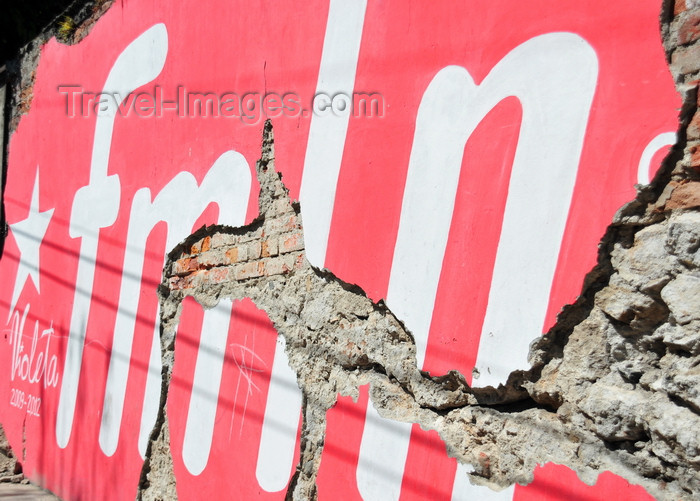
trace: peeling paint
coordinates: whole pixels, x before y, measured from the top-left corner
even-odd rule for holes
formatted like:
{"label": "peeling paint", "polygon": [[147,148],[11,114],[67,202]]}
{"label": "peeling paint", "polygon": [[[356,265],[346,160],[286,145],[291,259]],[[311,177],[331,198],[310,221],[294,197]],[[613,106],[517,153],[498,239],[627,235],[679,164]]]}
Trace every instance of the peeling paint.
{"label": "peeling paint", "polygon": [[[209,309],[225,298],[233,300],[250,299],[268,314],[279,334],[285,338],[287,357],[304,397],[301,454],[286,499],[317,499],[315,483],[325,436],[325,413],[336,404],[338,395],[357,397],[359,386],[369,384],[372,403],[382,418],[420,424],[424,429],[437,431],[446,444],[447,453],[472,468],[471,482],[499,489],[513,483],[529,484],[536,464],[552,462],[570,467],[587,483],[594,483],[599,473],[610,470],[661,498],[687,499],[699,490],[700,443],[692,430],[700,429],[694,367],[700,353],[697,335],[700,319],[697,289],[696,237],[687,238],[685,228],[698,231],[700,212],[670,212],[628,225],[620,215],[603,242],[610,242],[611,255],[603,255],[580,302],[563,313],[552,332],[532,345],[532,370],[512,373],[504,387],[471,388],[457,371],[435,378],[417,368],[415,339],[383,303],[373,303],[359,287],[342,282],[329,271],[312,267],[305,258],[300,205],[291,202],[275,166],[272,128],[268,121],[264,131],[262,156],[256,168],[260,185],[259,216],[247,227],[210,226],[201,228],[170,252],[161,284],[161,348],[164,396],[172,373],[175,339],[183,298],[190,296]],[[153,470],[153,465],[168,463],[167,402],[162,407],[144,471]],[[279,255],[259,251],[271,248],[270,242],[277,242]],[[143,500],[154,489],[141,484]],[[166,470],[169,487],[176,483],[171,470]]]}
{"label": "peeling paint", "polygon": [[[175,356],[175,342],[185,300],[196,300],[207,312],[247,299],[266,312],[284,342],[278,342],[275,363],[288,365],[300,393],[292,406],[302,407],[300,456],[287,491],[287,500],[317,499],[317,477],[326,440],[327,415],[341,397],[362,398],[369,388],[371,403],[367,423],[415,423],[440,435],[448,455],[462,463],[455,484],[471,482],[495,489],[531,482],[537,465],[555,463],[570,467],[589,485],[603,472],[612,472],[642,487],[659,499],[694,499],[700,491],[700,445],[697,434],[700,405],[699,274],[700,222],[700,114],[697,110],[699,63],[698,53],[697,8],[692,1],[664,2],[664,44],[684,101],[677,143],[652,183],[638,187],[638,197],[619,211],[601,243],[597,267],[587,276],[576,304],[565,307],[551,331],[531,345],[528,370],[512,372],[503,386],[469,387],[468,378],[454,370],[437,378],[421,370],[425,343],[405,327],[414,324],[381,301],[374,303],[360,287],[343,281],[311,257],[311,242],[305,240],[301,205],[292,200],[276,169],[271,126],[265,125],[262,156],[256,168],[260,189],[258,218],[246,226],[205,226],[170,251],[159,290],[162,378],[160,397],[149,402],[159,413],[148,442],[149,420],[138,449],[145,458],[138,485],[138,499],[178,499],[174,462],[170,436],[180,431],[169,422],[168,406]],[[17,118],[30,103],[36,60],[27,54],[18,99],[10,108]],[[206,467],[210,448],[200,447],[196,458],[188,456],[187,435],[181,458],[193,478]],[[112,445],[95,453],[109,459],[125,436],[132,435],[121,420],[112,424]],[[27,432],[26,415],[22,427],[22,459],[36,460],[42,450]],[[261,488],[275,493],[286,486],[286,475],[264,478],[258,469],[256,476]],[[658,141],[645,149],[637,178],[646,182]],[[126,293],[153,286],[141,280],[142,261],[121,271],[138,275]],[[150,207],[151,193],[145,185],[132,209]],[[109,422],[114,400],[107,390],[100,416]],[[523,330],[523,339],[535,339],[540,333],[536,327],[514,326]],[[83,443],[73,441],[64,457],[77,458]],[[79,435],[86,430],[80,418],[67,431]],[[321,158],[329,145],[317,139],[312,143]],[[191,229],[190,220],[179,225],[187,231],[168,241],[170,246]],[[121,446],[120,454],[131,454],[138,473],[138,454]],[[129,350],[125,350],[124,374],[129,373]],[[477,368],[472,376],[476,383],[485,381]],[[181,192],[197,191],[193,180]],[[117,314],[136,314],[138,305]],[[659,135],[666,145],[673,133]],[[236,164],[248,174],[246,161]],[[184,206],[192,202],[183,197],[177,201]],[[90,472],[101,472],[105,461]],[[169,163],[181,168],[174,156]],[[106,9],[112,2],[97,2]],[[296,427],[296,414],[288,421]],[[80,214],[93,210],[87,204]],[[232,389],[222,386],[222,396]],[[335,152],[342,156],[344,144]]]}

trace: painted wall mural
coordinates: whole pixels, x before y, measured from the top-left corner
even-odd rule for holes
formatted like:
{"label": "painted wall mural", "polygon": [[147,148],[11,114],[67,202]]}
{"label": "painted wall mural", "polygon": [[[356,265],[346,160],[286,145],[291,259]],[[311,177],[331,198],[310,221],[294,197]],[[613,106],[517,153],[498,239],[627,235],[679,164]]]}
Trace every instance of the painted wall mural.
{"label": "painted wall mural", "polygon": [[[0,351],[2,423],[29,476],[66,499],[133,499],[147,442],[159,404],[158,285],[166,252],[202,224],[244,225],[257,213],[257,186],[252,176],[265,118],[275,125],[277,165],[293,198],[301,200],[308,260],[363,288],[374,301],[382,298],[416,336],[419,366],[435,375],[457,368],[474,386],[499,385],[513,369],[526,369],[529,342],[552,325],[560,307],[575,300],[586,272],[594,266],[596,245],[615,211],[635,195],[634,183],[647,183],[675,136],[678,100],[660,42],[657,1],[586,2],[570,5],[552,1],[405,2],[384,0],[290,2],[182,1],[135,0],[115,3],[80,44],[68,47],[53,39],[42,48],[31,109],[10,139],[5,205],[10,231],[0,265],[0,317],[5,323]],[[301,397],[277,336],[266,316],[248,303],[224,303],[206,312],[194,302],[186,304],[180,327],[170,409],[174,466],[181,499],[219,499],[223,491],[242,499],[282,499],[297,458]],[[376,500],[557,499],[644,499],[645,492],[610,474],[602,474],[596,487],[585,486],[565,467],[544,464],[529,487],[516,486],[498,493],[470,485],[435,433],[382,419],[368,402],[366,389],[356,403],[345,397],[329,412],[327,440],[318,481],[320,499]]]}

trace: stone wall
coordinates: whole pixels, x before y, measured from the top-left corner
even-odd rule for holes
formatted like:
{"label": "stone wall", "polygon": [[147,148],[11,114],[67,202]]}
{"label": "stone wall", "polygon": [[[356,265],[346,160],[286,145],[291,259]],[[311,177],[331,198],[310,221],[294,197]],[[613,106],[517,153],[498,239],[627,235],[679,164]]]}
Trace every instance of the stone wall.
{"label": "stone wall", "polygon": [[[288,490],[288,499],[303,500],[316,498],[315,480],[324,443],[325,415],[340,395],[357,397],[360,385],[370,385],[371,403],[384,418],[414,423],[440,434],[450,455],[473,467],[472,482],[496,488],[532,481],[534,466],[548,461],[569,466],[591,484],[602,471],[611,471],[642,486],[658,499],[694,499],[700,491],[700,369],[700,135],[700,113],[698,109],[700,67],[700,6],[695,1],[666,1],[662,17],[663,42],[683,100],[677,142],[653,183],[639,187],[638,197],[620,210],[601,241],[597,266],[588,274],[577,302],[563,310],[556,325],[530,348],[531,370],[513,373],[504,387],[471,388],[457,371],[435,378],[417,368],[413,336],[384,304],[372,302],[359,287],[343,282],[329,270],[315,268],[306,260],[300,206],[290,199],[280,174],[286,168],[275,164],[273,130],[266,125],[257,172],[260,190],[258,219],[243,227],[208,226],[199,230],[170,252],[160,286],[163,386],[159,416],[151,437],[139,487],[139,499],[176,499],[175,481],[169,444],[167,397],[174,360],[174,343],[183,299],[190,296],[209,309],[223,299],[250,299],[267,314],[286,343],[287,356],[304,395],[301,457]],[[25,85],[12,110],[30,106],[31,88]]]}
{"label": "stone wall", "polygon": [[[289,487],[288,499],[315,499],[314,482],[324,441],[325,412],[336,403],[337,394],[357,396],[359,384],[371,384],[371,402],[383,417],[417,424],[440,433],[450,455],[474,468],[471,481],[496,488],[530,481],[536,463],[551,462],[568,465],[591,484],[606,469],[642,486],[658,499],[693,499],[700,490],[700,370],[700,128],[697,87],[700,80],[700,9],[690,2],[667,4],[663,32],[671,67],[684,98],[678,141],[655,180],[648,186],[640,186],[637,198],[619,211],[601,243],[598,264],[588,276],[577,304],[564,308],[555,327],[531,346],[530,371],[513,373],[504,388],[470,388],[456,371],[437,379],[417,369],[412,336],[384,305],[372,303],[358,287],[342,282],[329,271],[313,268],[305,258],[299,205],[291,202],[275,168],[271,126],[266,126],[262,157],[257,167],[260,190],[260,216],[249,226],[238,228],[214,226],[200,229],[171,252],[160,289],[162,312],[162,352],[164,364],[164,388],[168,387],[173,361],[173,348],[181,302],[188,295],[209,308],[223,298],[250,299],[266,312],[285,341],[288,356],[304,395],[302,450],[296,474]],[[168,469],[150,470],[161,458],[152,452],[145,465],[140,494],[143,499],[157,499],[154,484],[159,475],[173,475]],[[153,437],[158,437],[152,450],[167,451],[167,418],[163,408]]]}

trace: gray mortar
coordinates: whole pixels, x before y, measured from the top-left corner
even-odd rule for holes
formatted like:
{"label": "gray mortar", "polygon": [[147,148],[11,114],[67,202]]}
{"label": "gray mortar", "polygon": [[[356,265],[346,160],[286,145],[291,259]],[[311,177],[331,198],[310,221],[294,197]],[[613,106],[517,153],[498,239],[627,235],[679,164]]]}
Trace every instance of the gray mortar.
{"label": "gray mortar", "polygon": [[0,483],[9,482],[14,483],[22,481],[24,479],[22,472],[21,463],[18,462],[13,452],[7,439],[2,425],[0,423]]}
{"label": "gray mortar", "polygon": [[[498,388],[469,388],[461,375],[455,372],[436,379],[416,369],[414,338],[383,304],[373,304],[358,287],[344,283],[327,270],[314,269],[303,257],[303,247],[296,250],[302,261],[289,260],[285,273],[265,276],[240,275],[238,265],[221,258],[223,251],[243,239],[254,242],[275,229],[273,222],[293,211],[302,227],[298,206],[291,203],[275,169],[270,126],[264,130],[263,153],[257,168],[260,185],[260,217],[245,228],[206,227],[194,234],[170,253],[161,288],[164,395],[172,368],[174,339],[182,299],[188,295],[210,308],[222,298],[249,298],[268,315],[286,342],[287,354],[304,396],[301,456],[286,497],[292,500],[317,499],[315,482],[325,435],[325,414],[340,394],[356,397],[359,385],[369,384],[372,404],[384,418],[420,424],[424,429],[437,431],[445,443],[448,454],[473,467],[472,482],[494,488],[532,482],[534,466],[551,461],[574,469],[582,480],[592,485],[600,472],[610,471],[640,485],[658,499],[694,499],[700,495],[700,369],[700,257],[700,211],[685,198],[673,199],[679,187],[691,191],[699,176],[685,132],[697,110],[697,90],[693,78],[699,69],[671,64],[684,99],[677,142],[652,184],[638,187],[638,197],[620,210],[601,241],[598,264],[587,276],[579,300],[563,310],[551,331],[531,345],[530,371],[512,373],[506,385]],[[671,23],[672,15],[664,18],[664,43],[673,62],[678,25],[693,13],[684,12]],[[200,253],[206,238],[224,247]],[[700,53],[696,46],[684,46],[686,61],[688,52]],[[216,275],[216,269],[231,268],[227,275]],[[163,412],[158,425],[168,424]],[[161,460],[149,455],[146,464]],[[169,444],[161,444],[161,451],[169,451]]]}
{"label": "gray mortar", "polygon": [[[440,433],[450,455],[473,467],[472,482],[496,488],[531,481],[535,465],[549,461],[570,466],[589,484],[606,469],[642,486],[659,499],[697,499],[700,495],[700,368],[700,307],[698,303],[700,214],[696,205],[666,209],[677,187],[700,181],[700,174],[692,159],[692,147],[699,143],[686,138],[686,130],[697,109],[697,80],[700,73],[700,51],[696,41],[678,45],[678,29],[696,11],[688,10],[673,17],[674,0],[665,0],[662,12],[662,38],[683,102],[677,143],[651,185],[639,188],[638,197],[620,210],[601,241],[598,264],[587,276],[578,302],[565,308],[550,332],[532,344],[530,355],[531,371],[513,373],[505,387],[470,389],[456,371],[437,379],[417,370],[413,338],[384,304],[373,304],[358,287],[346,284],[327,271],[315,269],[303,258],[303,247],[276,259],[282,273],[221,282],[207,282],[205,273],[173,274],[174,263],[198,241],[219,236],[225,247],[227,238],[251,236],[288,213],[299,216],[299,207],[291,202],[274,169],[271,132],[267,129],[257,175],[261,185],[260,218],[245,228],[208,227],[197,232],[171,253],[161,286],[163,383],[159,416],[151,437],[139,485],[137,499],[176,499],[167,416],[167,393],[174,360],[174,338],[182,299],[190,294],[205,307],[213,307],[221,298],[250,298],[267,313],[287,343],[287,353],[304,396],[301,456],[288,492],[288,500],[316,499],[315,479],[325,436],[325,414],[340,394],[356,397],[359,385],[369,384],[372,403],[383,417],[417,424]],[[12,132],[20,115],[28,110],[39,47],[53,34],[53,28],[24,48],[18,60],[8,66],[15,76],[9,107]],[[171,279],[181,280],[199,277],[190,289],[171,289]],[[73,35],[76,41],[103,11],[86,17],[86,29]],[[18,467],[10,451],[2,460],[2,466]],[[86,10],[90,3],[74,3]]]}
{"label": "gray mortar", "polygon": [[[601,472],[610,471],[644,487],[658,499],[691,499],[700,492],[699,396],[697,391],[700,315],[697,248],[700,235],[700,212],[680,210],[663,213],[663,207],[643,203],[638,199],[663,192],[663,180],[640,192],[640,197],[621,211],[603,241],[600,264],[587,278],[587,286],[578,303],[566,309],[551,333],[532,344],[530,371],[512,373],[507,385],[496,388],[469,388],[460,374],[454,371],[443,377],[433,377],[417,369],[413,337],[383,303],[373,303],[359,287],[345,283],[326,270],[315,269],[307,262],[302,247],[290,254],[287,267],[265,274],[275,256],[265,261],[258,252],[247,252],[248,264],[225,258],[225,251],[250,243],[273,237],[290,214],[296,216],[298,232],[303,232],[298,204],[293,204],[275,169],[272,130],[268,121],[264,129],[262,157],[256,167],[260,187],[260,216],[242,229],[211,225],[196,232],[170,252],[160,287],[164,396],[167,391],[174,360],[174,341],[183,298],[190,296],[209,309],[225,298],[236,300],[249,298],[266,313],[286,343],[287,355],[303,394],[301,455],[286,497],[292,500],[317,499],[315,483],[325,436],[325,415],[340,395],[357,397],[359,385],[369,384],[372,404],[384,418],[419,424],[426,430],[436,430],[445,443],[448,454],[473,467],[472,482],[498,489],[514,483],[531,483],[535,466],[549,461],[573,468],[585,482],[594,483]],[[163,405],[155,432],[161,454],[170,454],[159,428],[168,424]],[[156,454],[148,454],[145,468],[164,459]],[[673,162],[673,154],[666,163],[667,178]],[[239,274],[243,270],[254,270],[253,276]],[[171,472],[166,485],[176,482]]]}

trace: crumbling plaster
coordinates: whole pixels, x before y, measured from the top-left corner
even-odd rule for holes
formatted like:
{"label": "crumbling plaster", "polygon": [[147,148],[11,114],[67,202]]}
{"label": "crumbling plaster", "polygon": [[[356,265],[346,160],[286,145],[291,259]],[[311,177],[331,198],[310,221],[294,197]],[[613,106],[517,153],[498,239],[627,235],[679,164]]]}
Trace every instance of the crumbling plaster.
{"label": "crumbling plaster", "polygon": [[[450,455],[473,467],[472,481],[496,488],[516,482],[529,483],[535,464],[549,462],[564,464],[575,470],[584,481],[594,482],[598,473],[608,470],[644,487],[658,499],[694,499],[700,494],[700,335],[700,114],[697,103],[700,78],[700,10],[694,1],[665,0],[662,15],[663,42],[683,100],[677,142],[652,184],[639,188],[638,197],[620,210],[600,243],[598,266],[588,274],[577,302],[563,309],[554,328],[531,345],[530,371],[513,373],[504,387],[471,389],[457,372],[436,378],[417,370],[412,336],[384,304],[374,304],[359,288],[312,266],[304,259],[303,228],[298,204],[291,201],[275,169],[272,130],[266,126],[261,159],[257,166],[260,188],[260,217],[242,229],[213,226],[200,229],[170,253],[159,291],[161,299],[161,351],[164,369],[160,414],[148,448],[137,499],[176,499],[167,416],[167,393],[174,360],[174,340],[182,299],[190,295],[208,309],[224,298],[249,299],[266,312],[286,342],[287,355],[304,395],[301,454],[287,499],[315,499],[315,480],[324,438],[325,412],[334,405],[338,394],[355,396],[360,385],[370,384],[372,404],[384,418],[416,423],[440,433]],[[12,106],[15,118],[25,110],[20,98]],[[16,85],[19,97],[31,87]]]}
{"label": "crumbling plaster", "polygon": [[498,388],[470,388],[457,371],[437,378],[417,369],[412,335],[382,302],[374,304],[359,287],[344,282],[330,271],[313,268],[304,257],[303,228],[298,204],[291,201],[274,164],[274,149],[271,125],[265,125],[262,156],[256,167],[260,190],[260,216],[250,225],[240,228],[213,226],[201,228],[170,252],[160,287],[162,322],[163,395],[160,415],[152,437],[139,488],[138,499],[174,498],[176,494],[168,441],[167,392],[174,361],[174,340],[183,298],[192,296],[207,309],[222,299],[250,299],[267,314],[285,341],[288,358],[304,396],[301,455],[287,494],[288,500],[316,499],[315,479],[324,442],[325,412],[335,404],[338,395],[358,396],[358,386],[369,384],[372,404],[384,418],[420,424],[424,429],[437,431],[446,444],[448,454],[473,467],[471,481],[495,488],[531,481],[536,464],[552,461],[573,468],[583,480],[592,484],[601,471],[611,471],[644,488],[658,499],[693,499],[700,493],[700,335],[700,151],[700,114],[697,109],[700,50],[695,44],[700,36],[700,10],[681,2],[666,2],[662,16],[664,42],[683,102],[677,142],[653,183],[639,187],[637,198],[618,211],[600,244],[598,265],[588,274],[577,302],[563,309],[554,328],[531,345],[529,371],[512,373],[506,385]]}
{"label": "crumbling plaster", "polygon": [[[372,403],[383,417],[416,424],[439,433],[450,455],[473,467],[472,481],[496,488],[531,481],[535,465],[548,461],[568,465],[591,484],[606,469],[622,476],[660,498],[689,498],[699,490],[700,439],[695,432],[700,426],[700,400],[697,392],[700,313],[700,294],[697,250],[700,243],[700,212],[684,207],[665,210],[675,197],[653,197],[653,188],[642,189],[638,200],[621,209],[603,242],[600,265],[590,274],[582,298],[563,312],[555,329],[532,346],[530,371],[512,374],[506,386],[494,388],[470,388],[458,372],[435,378],[417,369],[413,337],[383,303],[375,304],[356,286],[345,283],[329,271],[313,268],[304,257],[303,228],[298,205],[291,202],[274,164],[272,129],[269,123],[265,126],[262,156],[256,167],[260,186],[259,217],[243,228],[212,226],[200,229],[170,252],[160,287],[162,319],[163,404],[142,476],[140,499],[157,499],[167,487],[169,499],[176,494],[168,445],[167,392],[174,361],[174,341],[183,298],[191,296],[208,309],[224,298],[236,300],[248,298],[265,311],[286,343],[287,356],[304,395],[301,457],[287,495],[292,500],[316,499],[315,479],[324,442],[325,412],[335,404],[337,395],[357,396],[359,385],[369,384]],[[642,203],[645,196],[656,200]]]}

